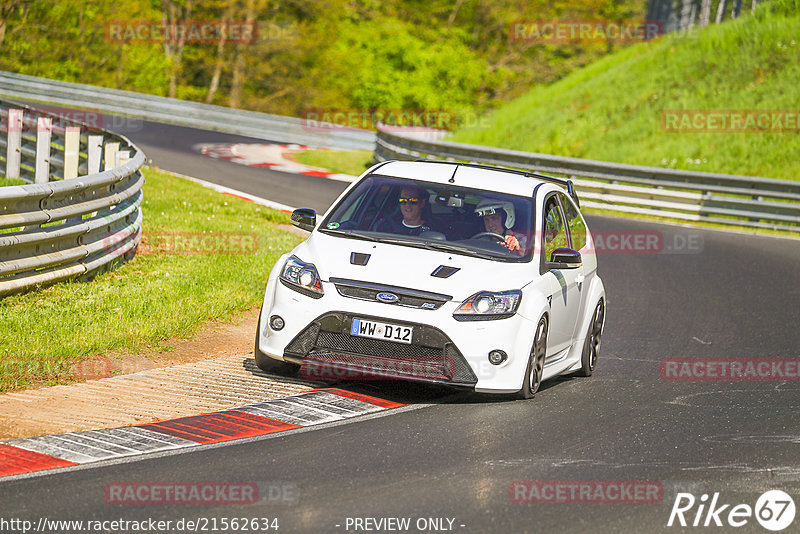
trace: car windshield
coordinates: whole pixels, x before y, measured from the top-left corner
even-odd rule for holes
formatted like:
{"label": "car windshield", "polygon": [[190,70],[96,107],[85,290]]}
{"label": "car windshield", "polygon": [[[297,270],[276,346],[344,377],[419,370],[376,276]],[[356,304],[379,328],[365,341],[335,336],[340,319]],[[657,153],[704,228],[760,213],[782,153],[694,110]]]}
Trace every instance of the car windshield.
{"label": "car windshield", "polygon": [[321,232],[340,236],[450,252],[500,261],[530,261],[533,245],[533,199],[495,192],[443,184],[373,175],[364,180],[346,195],[319,227]]}

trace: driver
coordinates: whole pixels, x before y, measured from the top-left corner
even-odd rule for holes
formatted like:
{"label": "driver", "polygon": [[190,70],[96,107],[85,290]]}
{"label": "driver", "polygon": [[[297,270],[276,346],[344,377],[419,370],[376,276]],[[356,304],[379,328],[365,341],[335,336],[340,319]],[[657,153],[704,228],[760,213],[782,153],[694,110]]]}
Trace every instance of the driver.
{"label": "driver", "polygon": [[379,222],[376,230],[382,232],[405,235],[418,236],[422,233],[431,231],[430,221],[426,220],[426,208],[429,194],[424,188],[414,185],[408,185],[403,187],[399,194],[398,201],[401,218],[387,218]]}
{"label": "driver", "polygon": [[478,234],[472,238],[482,235],[495,234],[499,239],[502,238],[506,247],[512,252],[518,255],[524,255],[524,248],[526,240],[525,236],[514,233],[511,229],[515,221],[515,215],[513,203],[491,199],[485,199],[478,204],[474,210],[476,214],[482,217],[484,225],[485,231]]}

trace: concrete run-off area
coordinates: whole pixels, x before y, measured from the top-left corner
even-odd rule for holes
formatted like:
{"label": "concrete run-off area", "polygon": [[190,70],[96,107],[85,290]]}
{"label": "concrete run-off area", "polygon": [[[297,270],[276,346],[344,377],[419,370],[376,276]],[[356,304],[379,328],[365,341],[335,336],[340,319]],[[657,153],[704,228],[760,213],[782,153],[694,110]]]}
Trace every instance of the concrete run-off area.
{"label": "concrete run-off area", "polygon": [[55,386],[0,395],[0,439],[16,438],[60,432],[66,432],[134,425],[222,410],[255,402],[295,395],[314,388],[317,384],[312,382],[267,375],[257,368],[251,354],[227,355],[226,356],[106,378],[91,380],[78,384]]}

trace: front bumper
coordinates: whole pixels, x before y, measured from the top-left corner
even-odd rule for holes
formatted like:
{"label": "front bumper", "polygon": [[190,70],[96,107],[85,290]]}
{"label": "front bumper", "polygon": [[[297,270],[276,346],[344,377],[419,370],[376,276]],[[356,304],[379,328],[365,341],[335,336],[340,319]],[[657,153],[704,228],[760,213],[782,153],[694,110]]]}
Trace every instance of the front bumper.
{"label": "front bumper", "polygon": [[412,343],[408,344],[351,335],[350,331],[353,320],[357,317],[377,321],[387,321],[385,317],[376,317],[337,311],[326,313],[314,320],[293,339],[284,350],[284,359],[306,366],[303,373],[307,378],[344,377],[367,379],[394,378],[472,387],[477,383],[477,378],[454,343],[439,329],[429,325],[393,320],[394,324],[413,327]]}
{"label": "front bumper", "polygon": [[[259,328],[259,350],[275,359],[294,362],[305,366],[304,375],[309,378],[332,379],[402,379],[470,387],[480,391],[510,392],[519,390],[530,353],[535,327],[533,322],[518,314],[505,319],[485,321],[456,321],[452,314],[462,302],[454,300],[445,303],[436,309],[420,309],[342,296],[331,282],[322,282],[324,294],[321,298],[313,299],[278,283],[276,269],[271,275],[265,294],[261,324]],[[411,345],[350,335],[350,326],[354,317],[414,327],[414,333]],[[509,355],[508,360],[497,366],[488,363],[488,352],[500,349]],[[269,328],[269,318],[273,315],[280,315],[286,324],[279,332]]]}

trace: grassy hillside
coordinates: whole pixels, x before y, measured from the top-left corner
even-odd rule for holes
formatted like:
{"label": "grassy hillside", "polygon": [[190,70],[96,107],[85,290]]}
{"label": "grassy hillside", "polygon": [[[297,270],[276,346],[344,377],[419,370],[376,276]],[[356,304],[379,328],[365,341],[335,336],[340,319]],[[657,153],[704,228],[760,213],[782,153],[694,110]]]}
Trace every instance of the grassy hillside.
{"label": "grassy hillside", "polygon": [[794,110],[796,129],[800,105],[800,0],[773,0],[760,6],[754,14],[688,35],[672,35],[658,41],[634,46],[609,56],[550,85],[539,87],[487,116],[480,126],[457,132],[452,140],[530,151],[593,159],[685,169],[795,179],[800,178],[800,136],[796,133],[713,133],[667,132],[662,127],[661,120],[664,110]]}

